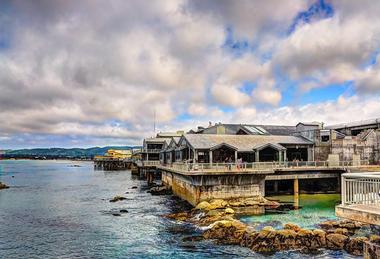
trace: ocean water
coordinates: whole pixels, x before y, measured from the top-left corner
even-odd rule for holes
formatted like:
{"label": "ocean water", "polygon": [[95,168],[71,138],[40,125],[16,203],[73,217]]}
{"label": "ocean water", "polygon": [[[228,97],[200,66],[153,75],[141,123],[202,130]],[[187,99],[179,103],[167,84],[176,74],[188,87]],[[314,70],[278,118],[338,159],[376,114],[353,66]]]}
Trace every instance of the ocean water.
{"label": "ocean water", "polygon": [[[285,252],[266,257],[252,252],[248,249],[235,246],[219,246],[210,241],[190,242],[183,241],[184,238],[194,235],[199,235],[200,231],[191,225],[178,223],[164,218],[163,215],[183,210],[189,205],[172,196],[151,196],[147,191],[146,182],[133,177],[128,170],[115,172],[95,171],[92,162],[49,161],[30,161],[26,160],[10,161],[1,160],[0,165],[0,180],[13,187],[0,192],[0,258],[290,258],[307,258],[308,256],[295,252]],[[356,258],[339,251],[322,251],[322,254],[309,258]],[[276,221],[278,216],[265,215],[255,218],[250,216],[242,220],[252,225],[256,221],[264,223]],[[123,195],[128,199],[115,203],[108,202],[114,195]],[[129,212],[116,217],[111,214],[125,208]],[[333,208],[326,208],[327,213],[333,216]],[[294,218],[288,215],[286,221],[290,221]]]}
{"label": "ocean water", "polygon": [[[250,225],[254,226],[259,230],[264,226],[270,225],[277,229],[282,228],[283,224],[289,222],[294,223],[304,228],[312,229],[318,227],[317,224],[323,221],[330,220],[336,220],[334,207],[340,203],[340,194],[301,194],[299,197],[299,206],[302,208],[298,210],[282,211],[281,212],[275,211],[267,211],[267,213],[263,215],[244,216],[240,218],[240,220]],[[292,195],[283,195],[281,196],[272,196],[267,198],[277,200],[290,204],[294,202]]]}

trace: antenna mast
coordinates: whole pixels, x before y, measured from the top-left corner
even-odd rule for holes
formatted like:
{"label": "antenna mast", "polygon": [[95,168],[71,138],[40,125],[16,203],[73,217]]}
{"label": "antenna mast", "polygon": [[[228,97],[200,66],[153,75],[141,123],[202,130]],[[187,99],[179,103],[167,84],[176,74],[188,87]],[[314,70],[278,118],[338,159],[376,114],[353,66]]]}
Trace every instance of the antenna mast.
{"label": "antenna mast", "polygon": [[156,109],[154,109],[154,136],[156,133]]}

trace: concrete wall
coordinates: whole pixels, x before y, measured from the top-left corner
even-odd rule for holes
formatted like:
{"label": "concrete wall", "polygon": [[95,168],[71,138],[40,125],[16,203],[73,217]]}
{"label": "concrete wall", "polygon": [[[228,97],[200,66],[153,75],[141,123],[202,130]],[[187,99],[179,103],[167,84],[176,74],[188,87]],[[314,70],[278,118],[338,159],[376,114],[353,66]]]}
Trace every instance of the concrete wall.
{"label": "concrete wall", "polygon": [[264,196],[265,192],[265,176],[263,175],[244,174],[214,175],[184,175],[176,173],[162,171],[162,182],[166,185],[171,186],[174,194],[187,201],[194,206],[198,204],[199,202],[214,199],[221,199],[244,198],[260,195]]}

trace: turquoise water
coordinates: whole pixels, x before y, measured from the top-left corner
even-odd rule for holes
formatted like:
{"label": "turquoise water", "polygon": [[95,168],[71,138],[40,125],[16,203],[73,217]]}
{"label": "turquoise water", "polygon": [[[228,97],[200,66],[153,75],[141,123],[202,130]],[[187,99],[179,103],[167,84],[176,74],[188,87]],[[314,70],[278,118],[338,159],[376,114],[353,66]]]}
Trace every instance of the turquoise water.
{"label": "turquoise water", "polygon": [[[264,258],[248,249],[235,246],[218,246],[209,241],[193,242],[184,242],[183,238],[200,234],[199,230],[188,224],[183,224],[165,219],[163,215],[188,209],[187,204],[172,196],[152,196],[147,193],[146,181],[141,181],[132,176],[129,171],[108,172],[94,171],[92,162],[48,161],[0,161],[0,180],[13,187],[0,192],[0,258],[193,258]],[[324,251],[316,258],[352,258],[343,252]],[[293,252],[282,252],[268,258],[304,258],[308,256]],[[123,195],[128,199],[114,204],[107,201],[115,195]],[[119,216],[113,216],[112,212],[117,212],[121,209],[126,209],[130,212]],[[260,220],[270,220],[270,216],[263,216]],[[248,220],[252,223],[252,217]]]}
{"label": "turquoise water", "polygon": [[[266,215],[248,216],[241,217],[241,220],[246,223],[254,226],[259,229],[266,225],[270,225],[276,228],[282,228],[283,224],[290,222],[297,224],[304,228],[315,228],[317,223],[328,220],[332,220],[336,219],[334,206],[340,202],[340,194],[301,194],[299,198],[299,206],[302,208],[298,210],[282,211],[281,212],[275,211],[267,211]],[[285,195],[283,196],[274,196],[268,198],[278,200],[282,202],[290,203],[294,203],[293,195]]]}

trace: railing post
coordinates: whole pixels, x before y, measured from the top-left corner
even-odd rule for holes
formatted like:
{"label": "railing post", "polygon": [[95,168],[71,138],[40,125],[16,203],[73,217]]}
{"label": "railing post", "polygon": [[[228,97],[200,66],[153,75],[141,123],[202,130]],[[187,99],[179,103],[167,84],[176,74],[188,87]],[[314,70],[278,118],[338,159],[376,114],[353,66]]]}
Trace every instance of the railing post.
{"label": "railing post", "polygon": [[344,206],[346,203],[346,183],[345,178],[342,173],[341,178],[341,193],[342,205]]}

